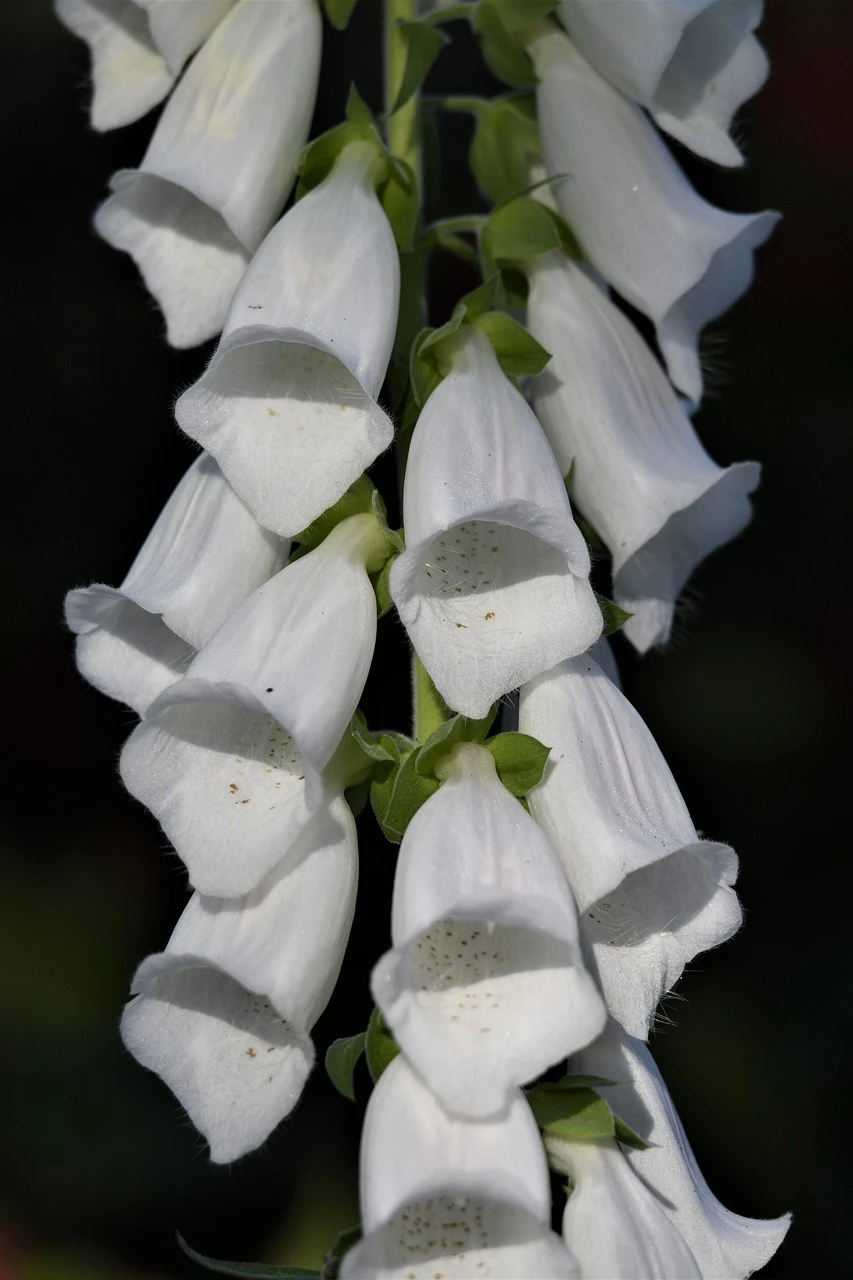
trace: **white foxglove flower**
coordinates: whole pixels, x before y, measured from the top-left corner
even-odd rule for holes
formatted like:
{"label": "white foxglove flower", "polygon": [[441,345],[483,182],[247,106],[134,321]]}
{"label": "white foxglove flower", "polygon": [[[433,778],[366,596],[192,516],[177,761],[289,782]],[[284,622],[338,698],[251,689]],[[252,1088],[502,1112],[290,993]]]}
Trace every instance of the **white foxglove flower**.
{"label": "white foxglove flower", "polygon": [[748,287],[752,276],[754,250],[768,238],[779,215],[769,212],[750,215],[734,215],[710,205],[697,194],[644,114],[596,73],[561,32],[552,29],[533,38],[529,47],[539,79],[537,105],[544,160],[549,173],[563,178],[555,184],[555,199],[591,262],[619,293],[653,321],[672,381],[696,404],[701,399],[702,379],[697,347],[700,329],[730,307]]}
{"label": "white foxglove flower", "polygon": [[713,1194],[699,1169],[663,1079],[645,1043],[630,1037],[611,1021],[603,1035],[571,1059],[570,1071],[598,1075],[621,1083],[606,1092],[615,1112],[651,1145],[645,1150],[626,1150],[626,1158],[644,1184],[654,1192],[664,1213],[668,1216],[692,1251],[704,1280],[742,1280],[765,1265],[781,1244],[790,1223],[789,1213],[773,1220],[750,1219],[727,1210]]}
{"label": "white foxglove flower", "polygon": [[541,830],[498,780],[492,755],[483,747],[465,743],[442,766],[446,780],[413,817],[404,836],[397,865],[392,913],[392,950],[379,961],[371,978],[374,997],[405,1054],[444,1106],[456,1114],[477,1117],[493,1115],[505,1107],[514,1090],[599,1033],[605,1019],[603,1005],[580,957],[575,907],[560,865]]}
{"label": "white foxglove flower", "polygon": [[187,867],[192,885],[202,893],[228,897],[248,893],[278,862],[317,809],[328,799],[323,774],[356,708],[372,659],[376,629],[376,598],[365,567],[378,568],[386,545],[373,516],[353,516],[339,524],[316,550],[290,564],[245,601],[191,663],[183,680],[161,695],[126,743],[121,760],[122,776],[129,791],[152,810]]}
{"label": "white foxglove flower", "polygon": [[164,1079],[210,1144],[213,1162],[228,1162],[257,1147],[296,1104],[315,1059],[309,1032],[329,1001],[340,969],[354,912],[357,878],[355,821],[340,794],[314,817],[290,853],[248,896],[224,899],[194,894],[163,953],[144,960],[131,985],[135,999],[125,1008],[121,1030],[126,1047],[143,1063]]}
{"label": "white foxglove flower", "polygon": [[171,72],[176,75],[180,72],[187,58],[201,46],[232,7],[236,0],[153,0],[134,0],[147,14],[149,28],[153,42],[162,54]]}
{"label": "white foxglove flower", "polygon": [[142,716],[152,701],[181,675],[197,649],[201,648],[249,595],[283,567],[288,546],[260,527],[228,484],[215,461],[204,453],[193,463],[170,498],[120,587],[116,589],[100,584],[70,592],[66,599],[66,619],[77,636],[77,661],[80,671],[97,689],[132,706]]}
{"label": "white foxglove flower", "polygon": [[591,947],[608,1008],[630,1033],[644,1038],[660,998],[674,985],[693,956],[730,938],[741,923],[741,911],[732,886],[737,874],[737,857],[728,846],[700,840],[670,770],[642,718],[588,655],[564,663],[521,689],[518,727],[552,749],[542,782],[529,793],[530,809],[560,857],[577,903],[583,932]]}
{"label": "white foxglove flower", "polygon": [[360,1192],[364,1238],[342,1258],[341,1280],[432,1280],[437,1274],[447,1280],[478,1276],[501,1278],[535,1277],[539,1280],[568,1280],[579,1275],[574,1259],[549,1228],[550,1197],[545,1156],[535,1121],[523,1096],[516,1091],[504,1116],[494,1121],[466,1122],[447,1114],[400,1054],[386,1069],[370,1097],[362,1135]]}
{"label": "white foxglove flower", "polygon": [[559,13],[575,45],[592,65],[617,88],[646,107],[660,127],[700,155],[724,165],[741,165],[743,157],[728,134],[732,119],[741,104],[754,95],[763,84],[768,70],[767,58],[753,33],[761,20],[764,0],[606,0],[562,0]]}
{"label": "white foxglove flower", "polygon": [[700,1270],[692,1253],[652,1193],[631,1168],[615,1139],[573,1142],[545,1134],[545,1144],[551,1165],[559,1172],[568,1175],[572,1185],[564,1213],[562,1236],[579,1263],[585,1280],[701,1280]]}
{"label": "white foxglove flower", "polygon": [[91,54],[92,96],[90,115],[92,127],[100,132],[131,123],[145,114],[167,95],[175,78],[152,40],[146,15],[133,0],[54,0],[55,12],[65,26],[89,45]]}
{"label": "white foxglove flower", "polygon": [[96,213],[95,227],[110,244],[131,254],[164,313],[169,343],[187,348],[212,337],[222,328],[230,301],[251,257],[281,209],[294,180],[298,158],[310,128],[320,60],[321,20],[316,0],[239,0],[195,57],[166,105],[139,169],[118,171],[111,182],[113,193]]}
{"label": "white foxglove flower", "polygon": [[612,552],[614,599],[633,615],[623,632],[641,652],[668,639],[676,600],[692,571],[704,556],[739,533],[751,518],[748,496],[758,484],[760,470],[757,463],[740,463],[725,469],[718,467],[704,450],[683,407],[659,365],[634,327],[593,280],[561,253],[538,257],[530,267],[528,328],[552,355],[552,361],[532,385],[533,403],[563,473],[573,468],[572,496]]}
{"label": "white foxglove flower", "polygon": [[391,442],[394,426],[377,401],[393,346],[399,303],[399,258],[392,231],[377,197],[371,176],[376,151],[360,141],[345,148],[327,179],[298,202],[271,232],[256,255],[234,299],[220,344],[205,374],[179,399],[175,413],[182,428],[219,459],[222,469],[262,524],[286,536],[299,532],[336,501]]}
{"label": "white foxglove flower", "polygon": [[413,434],[406,472],[403,498],[406,549],[391,566],[390,591],[414,648],[448,706],[466,715],[482,719],[496,699],[567,657],[585,651],[601,634],[601,616],[588,580],[590,563],[586,545],[573,519],[563,480],[541,428],[525,400],[502,372],[488,339],[476,330],[463,325],[453,352],[451,371],[428,398]]}

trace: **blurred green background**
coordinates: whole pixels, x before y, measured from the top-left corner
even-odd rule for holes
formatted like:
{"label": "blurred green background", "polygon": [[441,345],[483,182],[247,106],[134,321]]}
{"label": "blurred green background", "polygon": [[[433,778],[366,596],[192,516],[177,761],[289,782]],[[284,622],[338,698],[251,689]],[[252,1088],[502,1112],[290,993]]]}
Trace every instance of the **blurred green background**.
{"label": "blurred green background", "polygon": [[[129,978],[142,955],[162,947],[186,897],[184,873],[154,822],[119,786],[115,761],[134,717],[87,688],[76,675],[60,609],[65,590],[92,581],[117,582],[192,454],[170,416],[175,397],[197,377],[209,352],[175,353],[163,343],[161,321],[129,260],[96,239],[88,224],[112,171],[141,158],[152,120],[103,137],[88,130],[87,50],[54,21],[46,0],[17,0],[0,12],[4,109],[4,445],[9,473],[4,684],[6,818],[0,913],[0,1099],[0,1280],[170,1280],[202,1274],[176,1249],[175,1228],[206,1254],[316,1265],[336,1231],[357,1221],[356,1164],[360,1110],[340,1098],[318,1071],[302,1103],[258,1154],[219,1169],[165,1087],[123,1053],[116,1029]],[[849,189],[853,15],[844,4],[770,0],[762,33],[774,67],[767,88],[740,116],[749,162],[745,171],[724,173],[682,156],[701,192],[729,209],[780,208],[786,216],[760,258],[753,291],[707,338],[712,390],[696,424],[716,460],[761,459],[765,470],[752,527],[694,575],[669,650],[640,662],[618,641],[626,689],[658,737],[704,833],[732,842],[741,855],[746,928],[731,944],[698,958],[666,1008],[671,1021],[653,1043],[711,1186],[731,1209],[758,1216],[795,1210],[795,1226],[766,1276],[846,1274],[850,1264],[845,1088],[850,894],[847,880],[848,596],[843,578],[850,489]],[[317,1030],[318,1049],[366,1024],[369,967],[386,946],[393,856],[366,816],[362,823],[363,874],[357,930],[338,992]],[[337,122],[353,65],[361,91],[378,107],[377,4],[361,0],[351,32],[330,38],[315,131]],[[386,619],[366,703],[370,721],[405,728],[408,715],[401,628]],[[452,125],[439,212],[463,211],[474,198],[464,168],[465,124]],[[478,54],[465,42],[440,65],[435,88],[470,89]],[[438,322],[470,280],[440,259],[431,301]]]}

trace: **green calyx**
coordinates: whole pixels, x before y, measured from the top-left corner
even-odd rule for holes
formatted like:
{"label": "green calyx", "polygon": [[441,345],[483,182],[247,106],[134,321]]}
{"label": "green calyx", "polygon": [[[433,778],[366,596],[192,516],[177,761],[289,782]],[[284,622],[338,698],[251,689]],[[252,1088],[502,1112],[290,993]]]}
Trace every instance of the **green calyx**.
{"label": "green calyx", "polygon": [[597,1090],[614,1086],[617,1082],[595,1076],[567,1075],[557,1082],[541,1084],[527,1093],[527,1099],[547,1146],[548,1139],[575,1142],[613,1139],[640,1151],[650,1146],[615,1114],[610,1106]]}

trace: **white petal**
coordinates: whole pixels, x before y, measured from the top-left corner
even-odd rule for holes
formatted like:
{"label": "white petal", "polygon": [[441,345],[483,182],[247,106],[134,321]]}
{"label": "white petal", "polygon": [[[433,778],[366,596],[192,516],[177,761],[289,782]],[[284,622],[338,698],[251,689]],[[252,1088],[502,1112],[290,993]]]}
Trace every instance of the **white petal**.
{"label": "white petal", "polygon": [[563,1239],[579,1261],[585,1280],[699,1280],[701,1273],[692,1253],[655,1198],[630,1167],[616,1141],[571,1142],[546,1136],[545,1143],[553,1165],[561,1172],[568,1174],[574,1185],[566,1205],[563,1222]]}
{"label": "white petal", "polygon": [[161,614],[168,627],[200,649],[249,595],[280,570],[288,555],[288,546],[260,527],[227,482],[215,461],[203,453],[191,466],[168,501],[120,588],[121,593],[148,611]]}
{"label": "white petal", "polygon": [[92,61],[93,96],[90,110],[92,127],[100,132],[136,121],[163,99],[171,88],[174,78],[151,38],[146,17],[131,0],[54,0],[55,12],[65,26],[89,44]]}
{"label": "white petal", "polygon": [[320,58],[321,20],[315,0],[241,0],[221,22],[187,70],[165,108],[139,169],[120,171],[111,182],[114,193],[96,213],[95,227],[110,244],[130,252],[165,314],[169,341],[177,347],[191,346],[215,335],[222,328],[232,296],[248,261],[279,212],[292,185],[298,158],[310,125]]}
{"label": "white petal", "polygon": [[340,795],[305,831],[290,857],[246,898],[226,900],[193,896],[163,954],[150,957],[139,967],[132,986],[137,998],[126,1008],[121,1025],[124,1042],[139,1060],[162,1076],[209,1142],[214,1162],[232,1161],[260,1144],[297,1102],[314,1058],[309,1032],[328,1002],[340,969],[354,911],[357,871],[354,818]]}
{"label": "white petal", "polygon": [[339,525],[318,549],[286,567],[242,604],[193,662],[183,680],[150,708],[149,719],[132,734],[122,753],[121,772],[128,789],[152,810],[187,866],[193,886],[203,893],[230,896],[247,893],[281,858],[324,797],[320,773],[331,758],[359,701],[373,653],[377,604],[364,564],[377,533],[373,517],[355,516]]}
{"label": "white petal", "polygon": [[600,613],[588,581],[589,555],[574,521],[560,472],[535,415],[501,371],[487,338],[468,328],[461,335],[452,370],[428,399],[414,431],[406,471],[403,508],[408,549],[392,565],[389,589],[417,653],[450,708],[481,719],[496,699],[562,659],[586,650],[601,634]]}
{"label": "white petal", "polygon": [[771,234],[777,214],[734,215],[708,204],[693,189],[642,111],[601,79],[560,31],[535,37],[530,46],[539,79],[537,102],[544,157],[548,173],[565,176],[555,186],[555,197],[590,260],[612,286],[655,323],[670,375],[677,387],[698,404],[703,381],[696,348],[700,327],[726,310],[747,288],[751,280],[753,251]]}
{"label": "white petal", "polygon": [[393,425],[377,401],[392,350],[399,303],[399,259],[391,228],[375,194],[369,171],[375,154],[362,143],[347,147],[327,180],[299,201],[265,239],[235,296],[221,342],[206,373],[179,400],[175,413],[182,428],[218,458],[223,470],[262,524],[286,536],[300,532],[335,501],[392,441]]}
{"label": "white petal", "polygon": [[77,635],[76,658],[78,669],[87,681],[104,694],[125,703],[142,717],[157,697],[180,678],[194,656],[193,647],[166,626],[162,619],[141,608],[113,588],[99,583],[87,588],[73,590],[66,595],[65,612],[67,625]]}
{"label": "white petal", "polygon": [[773,1220],[751,1219],[728,1211],[713,1195],[700,1171],[663,1080],[646,1046],[610,1023],[606,1033],[572,1059],[571,1071],[599,1075],[618,1081],[632,1081],[607,1090],[607,1097],[617,1114],[652,1145],[643,1151],[631,1150],[626,1153],[628,1161],[645,1184],[655,1193],[663,1210],[678,1229],[697,1260],[702,1276],[712,1280],[741,1280],[764,1267],[781,1243],[790,1224],[790,1214]]}
{"label": "white petal", "polygon": [[500,1277],[573,1277],[578,1274],[573,1259],[548,1229],[549,1201],[547,1166],[535,1122],[523,1097],[515,1092],[505,1116],[496,1121],[471,1123],[448,1116],[400,1055],[383,1073],[369,1101],[362,1139],[360,1188],[365,1239],[345,1256],[341,1270],[343,1280],[414,1276],[418,1280],[485,1275]]}
{"label": "white petal", "polygon": [[174,74],[178,74],[187,58],[205,41],[233,5],[235,0],[193,0],[189,3],[185,0],[135,0],[147,13],[152,39]]}
{"label": "white petal", "polygon": [[530,809],[560,857],[579,908],[583,929],[592,947],[608,1007],[633,1033],[644,1036],[659,999],[671,987],[694,955],[729,938],[739,926],[742,914],[731,886],[736,878],[737,858],[727,846],[700,840],[670,770],[642,718],[588,655],[565,663],[521,689],[518,727],[552,748],[542,783],[529,794]]}
{"label": "white petal", "polygon": [[392,950],[377,963],[372,980],[372,993],[405,1053],[445,1107],[462,1116],[488,1116],[504,1108],[515,1087],[537,1076],[569,1051],[569,1044],[587,1041],[598,1034],[605,1018],[601,1001],[580,959],[574,905],[555,855],[537,825],[498,780],[491,755],[482,747],[458,748],[447,780],[416,814],[405,833],[397,865],[392,916]]}
{"label": "white petal", "polygon": [[575,45],[595,69],[619,90],[648,108],[661,128],[704,157],[732,166],[742,163],[740,153],[728,135],[732,117],[742,103],[758,91],[766,76],[767,60],[752,33],[762,18],[762,0],[607,0],[561,0],[560,15]]}
{"label": "white petal", "polygon": [[741,531],[750,520],[751,508],[747,495],[758,485],[759,465],[745,462],[722,470],[706,454],[683,408],[660,367],[633,326],[588,276],[560,253],[540,258],[532,270],[527,320],[532,333],[553,356],[546,369],[533,383],[534,406],[563,473],[573,468],[572,496],[613,554],[614,596],[619,605],[634,614],[623,630],[641,652],[668,639],[675,601],[695,566],[706,555]]}

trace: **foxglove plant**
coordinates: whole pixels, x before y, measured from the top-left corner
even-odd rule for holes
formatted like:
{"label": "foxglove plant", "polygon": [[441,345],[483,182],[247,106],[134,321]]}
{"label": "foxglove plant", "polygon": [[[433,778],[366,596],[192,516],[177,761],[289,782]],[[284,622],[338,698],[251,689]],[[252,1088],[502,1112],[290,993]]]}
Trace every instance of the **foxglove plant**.
{"label": "foxglove plant", "polygon": [[[119,589],[98,584],[69,593],[66,610],[83,676],[141,714],[121,756],[123,782],[160,822],[195,890],[169,941],[139,966],[121,1025],[125,1046],[171,1088],[221,1164],[252,1152],[295,1107],[315,1060],[312,1036],[344,962],[358,879],[354,813],[368,796],[382,832],[399,847],[388,945],[378,937],[371,986],[376,1006],[366,1031],[333,1042],[325,1059],[331,1082],[352,1099],[362,1052],[373,1081],[361,1150],[362,1239],[338,1243],[321,1274],[350,1280],[496,1276],[628,1280],[741,1280],[770,1258],[788,1221],[756,1222],[725,1211],[704,1183],[644,1042],[660,1004],[693,956],[728,939],[740,924],[732,849],[699,836],[661,751],[625,696],[604,634],[621,628],[640,653],[667,639],[678,595],[700,559],[747,526],[758,465],[717,466],[703,449],[676,391],[700,399],[699,330],[743,293],[775,214],[735,215],[713,207],[691,188],[647,117],[705,157],[736,165],[730,118],[763,77],[758,0],[543,0],[437,4],[418,19],[413,0],[384,0],[387,75],[382,129],[353,87],[343,121],[305,148],[321,54],[317,0],[126,0],[57,0],[63,19],[93,46],[96,128],[131,120],[163,96],[194,50],[138,169],[119,173],[95,223],[108,241],[131,251],[166,315],[170,342],[187,346],[223,332],[208,367],[176,403],[178,425],[202,447]],[[419,89],[444,44],[442,22],[469,18],[490,68],[517,92],[493,99],[442,99],[432,105],[475,113],[472,170],[491,212],[425,223]],[[373,661],[377,620],[394,606],[412,645],[413,730],[372,730],[358,706]],[[465,259],[483,278],[437,328],[424,327],[428,256],[435,246]],[[404,527],[395,531],[366,471],[393,440],[393,412]],[[654,322],[669,376],[607,293],[609,285]],[[548,1162],[570,1180],[561,1240],[552,1232]],[[611,552],[614,604],[592,590],[590,548]],[[328,19],[345,27],[352,2],[323,0]],[[298,170],[295,202],[280,216]],[[507,732],[493,732],[502,701]]]}

